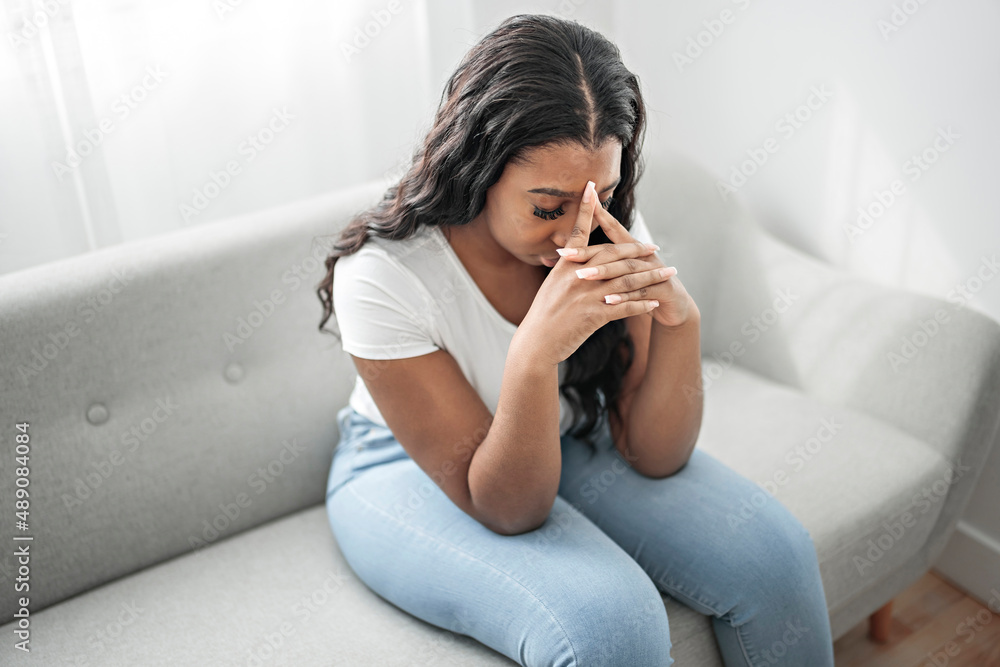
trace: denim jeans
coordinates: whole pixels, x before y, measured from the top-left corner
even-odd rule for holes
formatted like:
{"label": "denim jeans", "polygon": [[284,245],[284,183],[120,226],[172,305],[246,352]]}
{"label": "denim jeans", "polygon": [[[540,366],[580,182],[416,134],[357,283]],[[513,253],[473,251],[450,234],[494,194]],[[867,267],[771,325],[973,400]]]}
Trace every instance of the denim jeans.
{"label": "denim jeans", "polygon": [[[510,537],[492,532],[457,507],[409,456],[389,429],[373,423],[346,405],[337,416],[341,434],[330,471],[326,504],[331,529],[349,566],[368,588],[395,606],[431,624],[473,638],[526,667],[665,667],[673,664],[668,618],[660,592],[709,617],[725,666],[778,665],[821,667],[834,665],[831,629],[815,549],[807,529],[778,501],[769,495],[763,504],[749,501],[760,497],[761,488],[697,447],[686,465],[673,475],[659,480],[635,472],[612,446],[607,420],[603,419],[595,457],[586,443],[569,435],[561,437],[562,467],[558,496],[546,522],[536,530]],[[429,659],[427,664],[448,663],[446,654]]]}

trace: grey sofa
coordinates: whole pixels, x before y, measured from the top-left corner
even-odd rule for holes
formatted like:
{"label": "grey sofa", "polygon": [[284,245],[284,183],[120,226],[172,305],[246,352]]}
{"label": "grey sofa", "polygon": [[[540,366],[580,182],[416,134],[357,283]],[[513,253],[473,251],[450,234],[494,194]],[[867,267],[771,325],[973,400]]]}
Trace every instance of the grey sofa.
{"label": "grey sofa", "polygon": [[[413,618],[369,591],[344,562],[329,527],[323,502],[328,469],[337,439],[336,411],[346,403],[356,372],[333,336],[318,334],[319,303],[315,295],[327,238],[384,191],[381,181],[293,205],[127,244],[0,277],[0,341],[2,345],[0,515],[4,546],[0,560],[0,663],[62,665],[508,665],[514,663],[484,646]],[[638,203],[669,264],[674,264],[703,314],[705,417],[698,445],[768,489],[733,508],[733,521],[750,520],[760,504],[779,500],[804,522],[816,544],[835,638],[866,618],[923,574],[941,552],[970,496],[997,432],[1000,415],[1000,324],[967,308],[865,282],[811,258],[765,233],[737,197],[722,201],[713,176],[680,154],[651,154]],[[678,665],[721,665],[708,618],[664,597]],[[28,423],[28,530],[15,527],[17,423]],[[15,649],[16,629],[27,622],[31,653]],[[30,593],[14,593],[15,578],[30,582]],[[27,619],[18,616],[22,595],[29,595]],[[13,551],[26,545],[30,556],[20,564]]]}

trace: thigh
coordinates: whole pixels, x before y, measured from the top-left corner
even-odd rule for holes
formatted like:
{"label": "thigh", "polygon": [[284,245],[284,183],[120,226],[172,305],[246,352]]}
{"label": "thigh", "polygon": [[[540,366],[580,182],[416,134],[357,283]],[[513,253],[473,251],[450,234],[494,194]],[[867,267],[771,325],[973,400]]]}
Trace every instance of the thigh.
{"label": "thigh", "polygon": [[469,636],[525,666],[624,665],[671,665],[669,631],[665,609],[657,589],[636,562],[589,520],[558,497],[546,523],[538,530],[511,536],[496,534],[459,509],[409,457],[358,470],[327,497],[329,522],[342,553],[357,576],[377,594],[403,610],[434,625]]}
{"label": "thigh", "polygon": [[704,615],[725,616],[736,625],[755,612],[746,600],[770,596],[777,585],[816,579],[818,574],[815,551],[807,530],[780,502],[751,481],[706,452],[696,448],[685,466],[672,476],[660,479],[647,477],[633,470],[611,445],[609,435],[598,439],[598,453],[592,457],[586,443],[570,438],[563,438],[563,473],[558,494],[583,513],[639,563],[659,588]]}
{"label": "thigh", "polygon": [[610,434],[599,442],[598,454],[591,457],[585,443],[570,438],[563,440],[563,472],[559,494],[579,509],[641,565],[659,589],[712,619],[713,628],[725,665],[771,664],[778,660],[787,664],[834,665],[833,646],[826,598],[814,545],[808,531],[782,503],[705,451],[695,449],[686,465],[673,475],[662,479],[648,478],[632,470],[610,445]]}

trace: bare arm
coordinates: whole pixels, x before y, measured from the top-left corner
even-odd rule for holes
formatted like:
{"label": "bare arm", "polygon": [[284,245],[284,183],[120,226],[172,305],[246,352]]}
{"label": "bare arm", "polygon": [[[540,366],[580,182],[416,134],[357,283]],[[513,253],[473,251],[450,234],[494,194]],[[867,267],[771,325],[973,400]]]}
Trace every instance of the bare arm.
{"label": "bare arm", "polygon": [[703,407],[700,349],[700,314],[692,299],[689,319],[676,327],[667,327],[654,320],[651,325],[647,364],[645,373],[628,406],[627,425],[627,454],[635,469],[650,477],[670,476],[686,464],[695,446],[701,426]]}
{"label": "bare arm", "polygon": [[551,510],[557,493],[561,468],[559,421],[558,366],[542,361],[520,342],[516,333],[507,356],[497,409],[491,428],[472,459],[469,471],[469,483],[474,505],[480,513],[493,514],[495,523],[503,527],[504,533],[515,534],[534,529],[543,523]]}

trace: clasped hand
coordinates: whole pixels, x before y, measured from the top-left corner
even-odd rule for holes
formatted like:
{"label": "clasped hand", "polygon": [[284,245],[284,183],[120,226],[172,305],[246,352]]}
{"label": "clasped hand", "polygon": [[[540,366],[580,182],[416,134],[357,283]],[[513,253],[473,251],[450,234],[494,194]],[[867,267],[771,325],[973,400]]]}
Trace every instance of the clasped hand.
{"label": "clasped hand", "polygon": [[[601,206],[586,205],[581,208],[581,215],[566,247],[556,250],[562,256],[557,266],[565,261],[582,265],[575,272],[581,280],[604,281],[604,303],[615,304],[639,300],[654,300],[659,303],[649,311],[655,321],[666,327],[678,327],[691,317],[696,306],[677,276],[677,268],[664,266],[655,252],[658,247],[648,245],[636,240],[619,221]],[[612,243],[593,245],[586,245],[594,216]],[[597,201],[593,183],[589,181],[584,196],[584,204]],[[591,216],[583,212],[590,208]]]}

